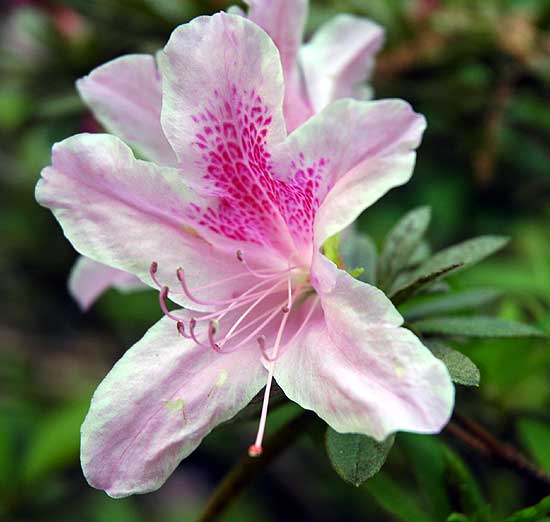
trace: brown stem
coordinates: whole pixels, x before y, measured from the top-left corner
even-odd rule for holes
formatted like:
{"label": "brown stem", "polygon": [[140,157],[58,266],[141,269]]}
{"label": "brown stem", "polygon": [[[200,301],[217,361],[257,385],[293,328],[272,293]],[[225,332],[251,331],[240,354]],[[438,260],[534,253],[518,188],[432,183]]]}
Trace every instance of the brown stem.
{"label": "brown stem", "polygon": [[253,458],[246,456],[229,472],[215,490],[211,496],[198,522],[214,522],[254,479],[274,459],[296,440],[303,433],[305,428],[317,417],[310,412],[304,411],[281,428],[264,443],[264,451],[260,457]]}
{"label": "brown stem", "polygon": [[448,425],[445,431],[479,453],[502,463],[515,470],[522,475],[535,480],[540,483],[550,486],[550,475],[529,460],[515,447],[498,439],[484,427],[477,422],[460,414],[455,414],[456,421],[451,421]]}

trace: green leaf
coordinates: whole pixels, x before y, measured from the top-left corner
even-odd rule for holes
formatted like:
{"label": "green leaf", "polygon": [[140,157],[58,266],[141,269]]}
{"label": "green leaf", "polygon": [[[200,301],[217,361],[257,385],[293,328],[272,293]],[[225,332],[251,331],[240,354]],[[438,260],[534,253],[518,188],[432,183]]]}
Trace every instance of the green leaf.
{"label": "green leaf", "polygon": [[446,365],[452,380],[457,383],[468,386],[479,386],[480,378],[480,371],[476,366],[467,356],[456,350],[440,343],[439,342],[424,342],[432,352],[434,356],[441,360]]}
{"label": "green leaf", "polygon": [[358,276],[359,279],[370,284],[376,284],[377,249],[373,240],[367,235],[358,233],[353,230],[348,230],[343,236],[340,248],[340,252],[345,266],[351,269],[358,267],[364,269],[363,273]]}
{"label": "green leaf", "polygon": [[470,518],[463,514],[457,513],[453,513],[447,518],[447,522],[472,522]]}
{"label": "green leaf", "polygon": [[360,485],[373,476],[381,469],[394,442],[394,436],[390,437],[383,442],[379,442],[367,436],[358,434],[341,434],[329,427],[326,433],[326,450],[332,465],[342,479],[356,486]]}
{"label": "green leaf", "polygon": [[545,334],[534,326],[528,325],[514,321],[491,317],[481,316],[454,316],[452,317],[444,317],[420,320],[413,323],[414,328],[424,333],[444,335],[454,335],[470,337],[489,338],[541,337]]}
{"label": "green leaf", "polygon": [[400,304],[426,285],[442,277],[471,266],[504,247],[508,243],[508,238],[497,236],[483,236],[462,242],[439,252],[424,262],[415,270],[410,273],[396,279],[389,292],[390,297],[395,304]]}
{"label": "green leaf", "polygon": [[518,426],[520,436],[525,446],[545,471],[550,472],[550,425],[533,419],[524,419],[519,421]]}
{"label": "green leaf", "polygon": [[408,213],[401,219],[397,223],[389,233],[386,240],[380,256],[378,267],[378,280],[381,288],[385,288],[389,286],[399,271],[406,267],[415,251],[419,245],[428,227],[431,215],[431,211],[429,207],[420,207]]}
{"label": "green leaf", "polygon": [[471,289],[450,294],[426,297],[419,301],[401,310],[406,320],[411,321],[429,316],[438,315],[482,307],[494,301],[500,297],[502,293],[493,289]]}
{"label": "green leaf", "polygon": [[380,472],[364,486],[380,507],[392,515],[398,520],[402,522],[432,522],[433,517],[423,511],[419,504],[417,496],[413,495],[391,479],[384,472]]}
{"label": "green leaf", "polygon": [[547,496],[534,506],[529,507],[516,512],[507,518],[505,522],[543,522],[539,517],[550,516],[550,496]]}
{"label": "green leaf", "polygon": [[493,522],[488,506],[483,497],[475,479],[470,471],[459,455],[445,445],[443,448],[443,454],[446,470],[446,476],[449,483],[458,493],[461,511],[463,511],[479,522]]}
{"label": "green leaf", "polygon": [[467,268],[477,263],[506,246],[510,239],[502,236],[481,236],[476,238],[473,238],[452,246],[437,253],[422,264],[420,268],[421,272],[433,272],[443,267],[458,263],[462,265],[462,268]]}
{"label": "green leaf", "polygon": [[340,265],[340,251],[341,235],[342,234],[338,233],[328,238],[327,238],[323,244],[323,252],[326,257],[338,266]]}
{"label": "green leaf", "polygon": [[459,264],[455,264],[443,268],[438,271],[426,274],[417,278],[412,278],[405,284],[389,295],[390,298],[395,305],[398,305],[404,302],[415,294],[419,290],[429,285],[445,275],[457,269],[462,265]]}
{"label": "green leaf", "polygon": [[445,467],[443,459],[443,443],[440,437],[407,433],[399,433],[399,446],[405,448],[407,457],[415,474],[419,492],[428,503],[433,520],[445,520],[451,509],[445,483]]}
{"label": "green leaf", "polygon": [[80,442],[80,427],[89,406],[89,397],[64,406],[48,414],[39,426],[22,461],[22,475],[25,480],[31,482],[55,471],[70,463],[76,462],[78,458]]}

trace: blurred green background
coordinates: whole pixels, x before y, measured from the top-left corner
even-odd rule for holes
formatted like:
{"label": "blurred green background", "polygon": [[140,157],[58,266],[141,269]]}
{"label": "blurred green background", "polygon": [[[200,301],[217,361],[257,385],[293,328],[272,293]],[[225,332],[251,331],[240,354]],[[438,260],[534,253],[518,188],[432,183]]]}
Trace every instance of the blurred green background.
{"label": "blurred green background", "polygon": [[[115,501],[87,486],[79,466],[79,427],[87,409],[91,392],[115,361],[161,314],[154,292],[123,295],[111,290],[87,314],[82,314],[67,293],[66,279],[76,255],[50,213],[35,204],[33,192],[41,168],[48,164],[51,144],[83,130],[100,130],[75,93],[74,80],[110,59],[130,52],[153,52],[162,47],[173,28],[197,15],[227,7],[225,1],[144,0],[11,1],[0,6],[0,520],[19,521],[147,522],[193,521],[215,485],[246,450],[256,422],[224,428],[213,433],[156,494]],[[429,237],[437,248],[479,233],[508,234],[513,240],[503,253],[451,279],[453,288],[494,287],[506,293],[488,312],[537,325],[550,333],[550,3],[546,0],[313,0],[307,34],[337,13],[348,12],[373,18],[387,28],[387,43],[377,65],[373,82],[377,98],[402,97],[427,116],[429,124],[412,181],[366,211],[359,225],[379,242],[401,214],[417,205],[431,205],[434,215]],[[240,522],[287,520],[443,522],[452,511],[467,512],[469,502],[490,506],[473,520],[499,521],[514,511],[537,502],[548,492],[542,485],[471,451],[447,433],[435,438],[400,434],[383,472],[360,489],[340,482],[315,440],[305,439],[282,456],[227,513],[223,520]],[[481,387],[473,390],[457,387],[457,407],[550,473],[550,346],[540,340],[474,341],[460,346],[481,369]],[[269,425],[272,430],[298,411],[292,404],[273,412]]]}

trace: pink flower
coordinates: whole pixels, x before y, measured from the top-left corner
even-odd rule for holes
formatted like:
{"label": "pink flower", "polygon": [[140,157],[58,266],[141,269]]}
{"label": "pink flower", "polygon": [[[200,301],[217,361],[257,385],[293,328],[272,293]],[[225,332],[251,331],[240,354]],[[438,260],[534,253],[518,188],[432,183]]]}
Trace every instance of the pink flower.
{"label": "pink flower", "polygon": [[[348,15],[339,15],[321,27],[307,44],[301,46],[307,14],[308,0],[250,0],[248,17],[266,31],[280,51],[285,83],[284,114],[288,133],[339,97],[366,98],[370,91],[364,84],[374,64],[374,56],[383,43],[383,29],[372,21]],[[174,165],[174,155],[160,127],[161,100],[160,81],[153,58],[145,54],[121,57],[96,69],[90,75],[76,82],[83,99],[107,129],[138,149],[143,156],[160,164]],[[101,264],[78,261],[73,270],[69,282],[69,290],[84,311],[109,287],[130,290],[144,288],[134,276]],[[230,11],[246,16],[239,8],[233,7]]]}
{"label": "pink flower", "polygon": [[[445,366],[408,330],[401,327],[402,318],[382,292],[342,271],[321,253],[324,241],[350,224],[365,209],[393,187],[410,179],[425,120],[401,100],[369,102],[344,99],[333,103],[288,135],[282,110],[285,89],[279,51],[265,32],[243,17],[221,13],[210,17],[201,17],[176,29],[158,57],[160,80],[153,88],[139,72],[156,69],[152,58],[132,55],[101,69],[105,92],[121,79],[121,63],[132,78],[126,98],[113,94],[112,102],[127,108],[112,125],[126,128],[126,138],[135,144],[141,129],[155,130],[156,145],[149,150],[156,163],[137,160],[121,139],[105,134],[81,134],[54,145],[52,166],[45,168],[37,188],[37,201],[53,210],[70,242],[85,256],[137,276],[145,283],[159,288],[160,304],[166,314],[117,363],[95,392],[82,432],[82,466],[89,483],[115,497],[155,490],[215,426],[237,414],[266,384],[266,398],[274,378],[290,399],[315,412],[337,431],[363,433],[381,440],[397,430],[431,433],[439,431],[449,418],[455,393]],[[252,455],[261,452],[267,409],[265,400],[256,441],[249,450]],[[169,312],[166,297],[186,308]]]}

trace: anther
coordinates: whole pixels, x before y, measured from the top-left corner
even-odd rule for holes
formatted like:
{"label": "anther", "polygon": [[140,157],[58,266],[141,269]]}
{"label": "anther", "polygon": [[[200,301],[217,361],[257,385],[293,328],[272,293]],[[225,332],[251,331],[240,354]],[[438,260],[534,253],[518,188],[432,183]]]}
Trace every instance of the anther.
{"label": "anther", "polygon": [[190,338],[190,337],[185,331],[184,323],[181,321],[177,321],[176,325],[178,333],[184,337],[186,338]]}
{"label": "anther", "polygon": [[281,310],[284,314],[287,314],[290,310],[290,308],[286,305],[282,307]]}
{"label": "anther", "polygon": [[168,296],[169,290],[168,286],[163,286],[159,294],[159,302],[162,312],[168,317],[173,320],[177,322],[179,321],[179,318],[173,315],[168,309],[166,305],[166,300]]}
{"label": "anther", "polygon": [[244,261],[244,258],[242,250],[241,251],[240,249],[236,251],[236,256],[239,261]]}
{"label": "anther", "polygon": [[158,263],[154,261],[153,261],[150,266],[149,272],[152,280],[158,288],[162,288],[162,286],[159,281],[156,275],[158,268]]}

